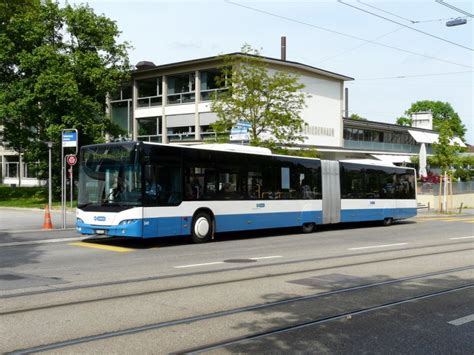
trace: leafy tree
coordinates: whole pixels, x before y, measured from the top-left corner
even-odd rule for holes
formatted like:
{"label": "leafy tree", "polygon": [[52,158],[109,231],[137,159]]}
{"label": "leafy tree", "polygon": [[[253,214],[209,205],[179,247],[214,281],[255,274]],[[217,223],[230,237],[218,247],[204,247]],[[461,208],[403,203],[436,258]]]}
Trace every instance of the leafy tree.
{"label": "leafy tree", "polygon": [[301,134],[305,123],[300,116],[300,112],[305,106],[306,94],[300,91],[305,87],[299,81],[299,75],[278,71],[270,73],[266,64],[260,56],[260,52],[245,44],[242,48],[243,55],[223,57],[222,75],[217,79],[217,84],[222,87],[228,87],[227,91],[214,97],[211,104],[212,110],[217,113],[218,119],[212,126],[217,133],[228,131],[240,121],[250,123],[249,136],[251,145],[273,147],[280,145],[290,146],[305,139]]}
{"label": "leafy tree", "polygon": [[349,119],[363,121],[367,121],[367,119],[360,116],[360,115],[354,113],[350,115],[349,118]]}
{"label": "leafy tree", "polygon": [[448,121],[440,122],[440,126],[438,142],[433,144],[434,159],[433,160],[434,163],[441,168],[442,172],[450,174],[451,168],[455,166],[459,165],[459,160],[458,153],[463,149],[456,143],[450,146],[450,141],[454,136],[453,131]]}
{"label": "leafy tree", "polygon": [[57,2],[36,0],[17,2],[23,6],[14,6],[10,0],[0,0],[1,15],[0,21],[0,123],[3,127],[3,139],[9,147],[24,155],[26,161],[42,161],[42,170],[46,170],[47,148],[44,142],[51,141],[55,142],[54,154],[55,166],[59,165],[61,130],[65,128],[76,128],[79,132],[79,141],[82,145],[101,141],[105,131],[117,135],[120,131],[108,118],[105,112],[106,94],[116,89],[122,81],[126,79],[130,68],[127,53],[129,47],[128,43],[117,43],[119,32],[116,23],[102,15],[97,15],[86,5],[75,7],[68,5],[61,8]]}
{"label": "leafy tree", "polygon": [[405,117],[400,117],[396,119],[396,124],[403,126],[412,126],[413,122],[413,120],[409,118]]}
{"label": "leafy tree", "polygon": [[418,101],[412,104],[410,108],[404,113],[408,115],[418,112],[427,111],[431,111],[433,115],[433,130],[440,131],[443,122],[448,122],[451,129],[454,134],[464,140],[466,129],[459,116],[454,110],[452,106],[447,102],[424,100]]}

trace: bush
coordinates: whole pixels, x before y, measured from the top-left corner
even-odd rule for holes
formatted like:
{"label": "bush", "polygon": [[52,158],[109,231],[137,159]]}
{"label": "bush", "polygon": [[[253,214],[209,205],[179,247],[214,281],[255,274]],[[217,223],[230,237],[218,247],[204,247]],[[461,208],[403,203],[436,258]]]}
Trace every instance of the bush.
{"label": "bush", "polygon": [[474,171],[473,171],[466,169],[457,169],[454,174],[454,176],[457,180],[458,178],[462,181],[469,181],[473,178],[474,174]]}
{"label": "bush", "polygon": [[0,186],[0,201],[6,201],[14,199],[23,198],[30,198],[38,200],[39,199],[43,200],[48,197],[48,192],[47,188],[43,187],[18,187]]}

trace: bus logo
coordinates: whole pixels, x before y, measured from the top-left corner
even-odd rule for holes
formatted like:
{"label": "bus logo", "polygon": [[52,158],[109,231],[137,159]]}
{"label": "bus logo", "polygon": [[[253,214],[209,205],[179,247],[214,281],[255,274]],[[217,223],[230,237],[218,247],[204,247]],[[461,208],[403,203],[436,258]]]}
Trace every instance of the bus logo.
{"label": "bus logo", "polygon": [[106,217],[104,216],[94,216],[94,221],[105,221],[106,219]]}

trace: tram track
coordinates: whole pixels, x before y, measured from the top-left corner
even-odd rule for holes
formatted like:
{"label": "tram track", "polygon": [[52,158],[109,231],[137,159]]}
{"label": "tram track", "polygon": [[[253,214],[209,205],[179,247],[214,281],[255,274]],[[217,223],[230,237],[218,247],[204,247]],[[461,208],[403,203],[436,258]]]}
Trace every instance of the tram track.
{"label": "tram track", "polygon": [[[474,269],[474,265],[442,270],[372,283],[350,287],[309,295],[289,298],[272,302],[258,304],[178,319],[148,324],[140,326],[67,340],[13,351],[6,354],[24,354],[56,350],[81,344],[104,340],[117,337],[130,335],[182,325],[188,325],[193,323],[242,314],[247,312],[267,310],[300,302],[311,301],[353,292],[361,291],[398,284],[409,281],[425,279]],[[183,350],[176,353],[199,353],[224,347],[281,333],[288,332],[341,319],[350,316],[358,315],[425,299],[444,295],[450,293],[474,288],[474,282],[459,286],[451,287],[414,296],[401,298],[387,302],[382,302],[377,304],[322,316],[309,321],[299,322],[285,326],[275,327],[265,331],[256,332],[243,336],[229,338],[221,341]]]}
{"label": "tram track", "polygon": [[[276,273],[266,273],[262,275],[250,277],[241,277],[228,280],[213,282],[209,282],[192,285],[154,290],[149,290],[141,292],[127,293],[118,295],[67,302],[53,304],[49,304],[33,307],[16,309],[4,311],[0,311],[0,316],[12,315],[36,311],[94,303],[154,295],[194,289],[200,289],[208,287],[227,285],[272,278],[302,274],[302,273],[328,271],[336,269],[355,267],[381,263],[425,257],[436,256],[454,253],[462,253],[474,249],[473,247],[468,249],[460,249],[448,250],[432,253],[424,253],[406,256],[400,256],[389,258],[364,261],[347,264],[341,264],[315,268]],[[465,267],[445,270],[446,271],[438,271],[444,273],[474,269],[474,265],[470,265]],[[276,265],[283,266],[294,263],[293,260],[288,262],[279,263]],[[368,254],[379,254],[383,252],[370,252],[372,253],[355,254],[359,256],[364,256]],[[70,288],[62,291],[72,291],[82,289],[82,287]],[[259,265],[261,267],[276,266],[274,264]],[[109,284],[104,285],[96,285],[93,287],[98,287],[112,286]],[[229,271],[229,268],[224,270],[216,270],[216,272],[223,271]],[[242,268],[232,268],[232,270],[242,270]],[[195,276],[196,273],[192,273],[187,276]],[[34,295],[41,295],[44,293],[35,293]],[[418,276],[413,279],[427,276]],[[53,291],[59,292],[58,289]],[[24,296],[24,294],[19,295]]]}
{"label": "tram track", "polygon": [[[244,266],[202,271],[179,273],[122,280],[102,282],[90,284],[61,287],[23,292],[9,293],[0,295],[0,299],[7,299],[73,291],[98,288],[112,286],[121,286],[145,282],[175,279],[225,273],[233,271],[243,271],[253,269],[265,268],[271,265],[274,267],[301,264],[311,262],[317,262],[368,256],[382,255],[407,250],[414,251],[437,247],[452,246],[473,245],[473,241],[461,241],[459,242],[444,243],[419,246],[414,246],[397,248],[388,250],[382,250],[335,255],[326,257],[320,257],[286,261],[282,261],[262,264],[252,264],[252,266]],[[392,258],[380,259],[355,263],[336,265],[328,267],[317,268],[287,272],[268,274],[250,278],[244,278],[214,283],[203,284],[202,286],[214,286],[227,283],[256,280],[262,278],[285,276],[305,272],[312,272],[323,271],[337,268],[359,266],[380,262],[387,262],[414,258],[418,257],[442,255],[447,253],[464,252],[470,250],[474,250],[474,247],[462,249],[453,249],[430,253],[422,253],[413,255],[401,256],[397,256]],[[179,288],[174,288],[149,292],[154,293],[182,290],[198,287],[202,285],[192,285]],[[119,298],[123,296],[116,296]]]}
{"label": "tram track", "polygon": [[173,353],[174,354],[194,354],[221,349],[227,346],[235,345],[254,340],[260,339],[266,337],[298,330],[312,326],[320,325],[329,322],[340,320],[345,318],[385,309],[413,302],[441,296],[451,293],[474,288],[474,283],[452,288],[445,290],[428,293],[421,295],[364,308],[341,313],[317,319],[288,326],[251,334],[245,336],[237,337],[214,343],[184,350]]}

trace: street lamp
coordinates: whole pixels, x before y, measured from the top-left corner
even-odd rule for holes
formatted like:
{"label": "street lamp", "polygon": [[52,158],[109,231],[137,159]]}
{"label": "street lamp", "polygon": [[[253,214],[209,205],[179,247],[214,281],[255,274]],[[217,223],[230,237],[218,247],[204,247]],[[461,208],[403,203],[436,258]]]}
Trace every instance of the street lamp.
{"label": "street lamp", "polygon": [[48,148],[48,207],[50,211],[52,207],[52,152],[53,142],[49,141],[50,142],[44,142],[47,144]]}

